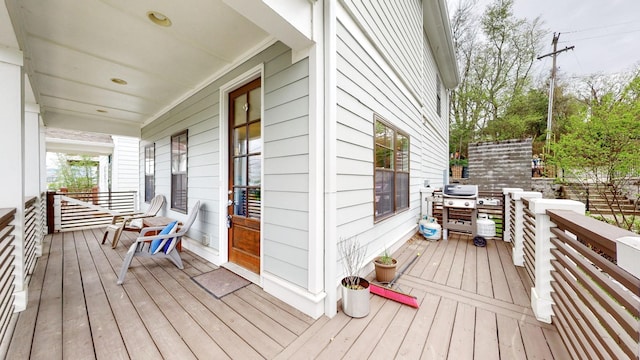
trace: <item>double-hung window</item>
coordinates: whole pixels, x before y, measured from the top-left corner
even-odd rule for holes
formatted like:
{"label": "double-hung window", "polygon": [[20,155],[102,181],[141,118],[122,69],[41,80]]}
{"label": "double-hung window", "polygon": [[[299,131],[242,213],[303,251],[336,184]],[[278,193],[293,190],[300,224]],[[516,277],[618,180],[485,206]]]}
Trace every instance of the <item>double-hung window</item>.
{"label": "double-hung window", "polygon": [[187,160],[188,138],[188,132],[186,130],[171,137],[171,209],[187,213]]}
{"label": "double-hung window", "polygon": [[155,144],[150,144],[144,148],[145,179],[145,202],[149,203],[155,195]]}
{"label": "double-hung window", "polygon": [[375,145],[374,150],[375,154],[374,191],[374,217],[376,221],[381,220],[409,208],[409,136],[375,115]]}

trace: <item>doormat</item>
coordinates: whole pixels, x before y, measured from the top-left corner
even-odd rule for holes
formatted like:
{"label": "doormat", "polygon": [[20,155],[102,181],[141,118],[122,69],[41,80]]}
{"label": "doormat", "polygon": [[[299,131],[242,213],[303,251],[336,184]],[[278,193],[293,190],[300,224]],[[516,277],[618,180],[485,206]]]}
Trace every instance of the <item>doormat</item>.
{"label": "doormat", "polygon": [[250,284],[251,282],[243,278],[224,268],[220,268],[191,278],[195,282],[208,292],[218,299]]}

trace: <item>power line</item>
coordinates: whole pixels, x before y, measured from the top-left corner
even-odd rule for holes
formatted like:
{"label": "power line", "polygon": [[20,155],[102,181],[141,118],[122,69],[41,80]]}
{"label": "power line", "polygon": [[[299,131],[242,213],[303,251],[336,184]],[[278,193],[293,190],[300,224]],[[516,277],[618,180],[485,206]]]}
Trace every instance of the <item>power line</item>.
{"label": "power line", "polygon": [[631,23],[637,23],[637,20],[630,20],[630,21],[618,23],[615,24],[589,28],[577,30],[567,31],[563,31],[563,33],[567,34],[584,32],[596,30],[605,29],[620,26]]}
{"label": "power line", "polygon": [[[640,32],[640,29],[635,29],[633,30],[632,30],[621,32],[612,33],[583,38],[578,38],[570,40],[572,41],[579,41],[588,40],[613,36],[632,33],[636,32]],[[564,42],[559,42],[562,43],[566,43],[569,41],[562,41]]]}

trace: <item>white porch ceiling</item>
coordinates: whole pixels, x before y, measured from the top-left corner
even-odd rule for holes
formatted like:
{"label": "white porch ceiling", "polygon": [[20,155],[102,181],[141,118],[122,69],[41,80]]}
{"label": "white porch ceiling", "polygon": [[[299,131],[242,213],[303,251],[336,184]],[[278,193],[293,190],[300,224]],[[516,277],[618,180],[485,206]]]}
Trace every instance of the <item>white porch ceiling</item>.
{"label": "white porch ceiling", "polygon": [[[273,41],[273,37],[219,0],[193,0],[186,2],[170,0],[57,0],[53,1],[31,0],[5,0],[19,45],[25,56],[25,66],[46,126],[129,136],[139,136],[142,124],[156,117],[247,55]],[[167,16],[173,24],[169,27],[162,27],[151,22],[146,14],[150,11],[156,11]],[[0,44],[12,48],[12,34],[5,33],[3,24]],[[114,78],[123,79],[128,83],[120,86],[110,80]],[[2,11],[0,11],[0,23],[6,24]]]}

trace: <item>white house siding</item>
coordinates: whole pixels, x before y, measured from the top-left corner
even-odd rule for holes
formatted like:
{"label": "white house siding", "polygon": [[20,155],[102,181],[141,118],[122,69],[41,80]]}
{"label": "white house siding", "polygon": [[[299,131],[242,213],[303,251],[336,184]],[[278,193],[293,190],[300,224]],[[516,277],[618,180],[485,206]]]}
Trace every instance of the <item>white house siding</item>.
{"label": "white house siding", "polygon": [[[345,0],[338,14],[337,37],[337,157],[337,237],[349,237],[356,236],[367,245],[368,259],[372,259],[386,248],[396,248],[402,240],[415,231],[420,209],[419,192],[424,180],[429,180],[432,186],[442,186],[447,152],[446,99],[443,88],[442,99],[443,118],[437,118],[435,110],[435,64],[426,46],[422,24],[422,6],[420,1],[409,1],[393,6],[371,2],[349,1]],[[410,135],[410,209],[378,223],[374,222],[373,144],[374,114],[378,114],[398,128]],[[431,90],[423,88],[429,81],[434,81]]]}
{"label": "white house siding", "polygon": [[448,174],[449,130],[449,92],[440,81],[441,109],[441,115],[437,115],[436,94],[436,79],[438,72],[437,66],[429,45],[428,41],[425,36],[423,40],[423,67],[425,76],[424,87],[424,114],[426,118],[424,123],[426,130],[423,134],[427,137],[422,149],[422,170],[428,179],[438,179],[436,185],[441,185],[443,181],[443,168]]}
{"label": "white house siding", "polygon": [[291,52],[286,52],[265,65],[264,104],[264,207],[263,236],[264,270],[303,288],[308,286],[309,214],[309,68],[308,58],[291,65]]}
{"label": "white house siding", "polygon": [[137,191],[139,182],[139,150],[138,146],[139,142],[139,138],[113,136],[114,146],[112,164],[112,191]]}
{"label": "white house siding", "polygon": [[380,52],[401,75],[414,90],[420,92],[422,85],[422,41],[423,37],[422,22],[422,0],[379,1],[361,0],[344,0],[345,6],[353,16],[355,21],[362,27]]}
{"label": "white house siding", "polygon": [[[189,234],[190,238],[199,242],[206,233],[210,238],[209,249],[216,253],[220,251],[219,222],[221,206],[219,197],[221,182],[220,176],[227,163],[220,164],[221,149],[220,128],[220,107],[220,87],[260,64],[264,64],[264,78],[262,86],[264,94],[263,140],[264,144],[263,159],[263,270],[284,280],[305,288],[308,280],[308,200],[309,196],[308,161],[308,111],[308,59],[291,65],[291,50],[281,43],[276,43],[220,78],[142,129],[141,150],[148,144],[155,142],[156,159],[156,194],[164,194],[169,203],[171,194],[170,155],[170,136],[188,128],[188,200],[189,208],[196,200],[201,200],[201,211]],[[167,205],[166,216],[182,219],[186,215],[172,211]],[[139,188],[144,189],[143,176]],[[141,166],[142,172],[144,158],[141,154]]]}

